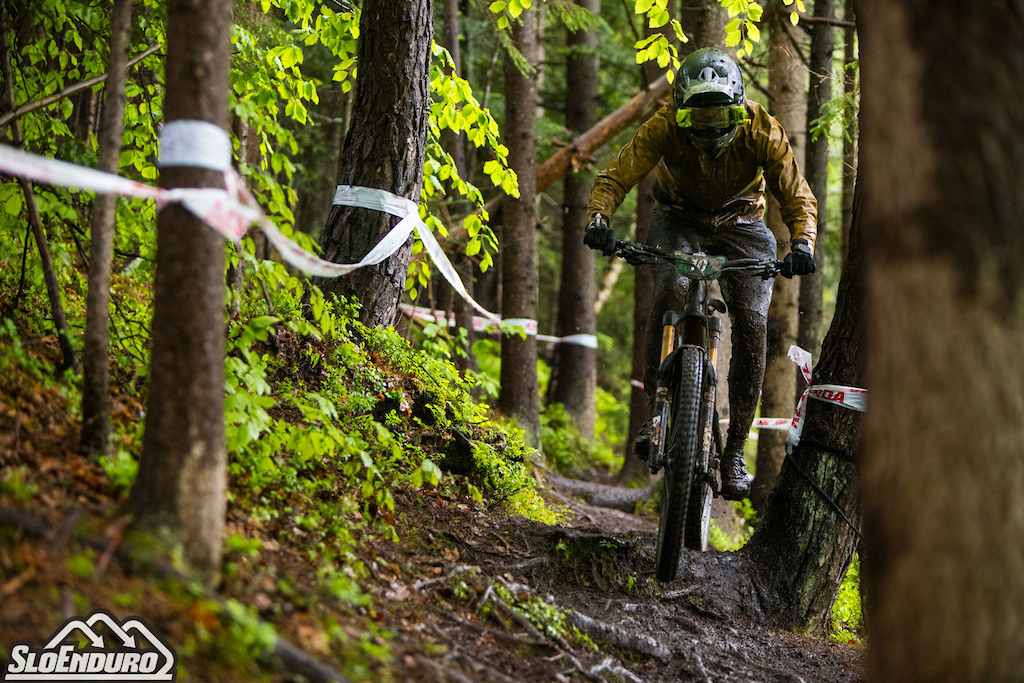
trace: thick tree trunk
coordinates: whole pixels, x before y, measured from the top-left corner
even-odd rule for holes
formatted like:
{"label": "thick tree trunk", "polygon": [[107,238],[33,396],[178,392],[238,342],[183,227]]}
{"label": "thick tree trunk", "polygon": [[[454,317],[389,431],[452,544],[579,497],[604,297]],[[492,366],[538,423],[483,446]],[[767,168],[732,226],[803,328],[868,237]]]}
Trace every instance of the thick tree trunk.
{"label": "thick tree trunk", "polygon": [[[802,34],[790,24],[787,13],[777,11],[782,3],[776,1],[769,15],[769,90],[771,94],[771,112],[787,132],[798,164],[802,169],[805,150],[806,103],[805,72],[793,40]],[[789,347],[796,342],[799,287],[799,280],[776,277],[773,288],[773,296],[768,316],[767,355],[766,370],[761,399],[761,417],[788,417],[792,415],[796,399],[796,371],[788,356]],[[768,495],[773,488],[784,458],[786,437],[784,432],[763,429],[759,433],[756,470],[750,501],[756,509],[762,510]],[[790,229],[782,222],[778,202],[771,196],[766,220],[779,242],[779,259],[789,252]]]}
{"label": "thick tree trunk", "polygon": [[[36,202],[32,183],[24,179],[18,180],[24,194],[31,230],[39,252],[44,279],[54,324],[62,354],[61,370],[70,369],[78,370],[78,358],[71,341],[62,302],[61,293],[46,236]],[[6,3],[0,2],[0,49],[5,88],[4,92],[8,108],[12,112],[16,111],[16,106],[10,44],[8,40],[8,16]],[[23,142],[20,125],[17,119],[12,119],[10,125],[14,147],[21,147]]]}
{"label": "thick tree trunk", "polygon": [[[432,0],[372,0],[364,6],[360,21],[359,66],[351,125],[343,152],[345,163],[338,184],[382,189],[416,202],[420,200],[429,110],[429,72],[433,35]],[[411,239],[389,259],[376,266],[360,269],[345,277],[334,279],[315,278],[313,282],[328,292],[358,299],[362,305],[360,318],[366,325],[391,325],[395,322],[407,272],[411,248]],[[359,260],[399,221],[395,216],[366,209],[342,206],[333,208],[320,241],[326,260],[351,263]]]}
{"label": "thick tree trunk", "polygon": [[1024,10],[1019,3],[989,3],[969,9],[952,0],[911,0],[895,3],[872,0],[857,9],[862,41],[862,161],[865,231],[867,384],[872,393],[864,432],[863,483],[867,551],[864,568],[869,606],[868,680],[1018,681],[1024,668],[1024,556],[1020,540],[1024,537],[1024,292],[1024,194],[1020,180],[1024,161],[1024,64]]}
{"label": "thick tree trunk", "polygon": [[[96,454],[107,454],[110,445],[109,340],[110,273],[117,196],[100,194],[96,197],[92,219],[86,319],[83,353],[82,425],[81,443],[84,450]],[[98,170],[113,173],[117,172],[122,144],[128,52],[130,44],[132,0],[114,0],[111,22],[110,54],[100,123]]]}
{"label": "thick tree trunk", "polygon": [[[519,199],[506,201],[502,208],[503,223],[502,244],[502,317],[536,320],[538,284],[536,246],[535,189],[536,151],[536,93],[534,73],[522,74],[511,57],[506,56],[504,65],[506,110],[505,131],[509,149],[509,165],[517,173],[520,195]],[[497,405],[505,415],[516,418],[531,442],[536,443],[539,438],[539,402],[536,367],[537,352],[535,335],[502,334],[501,389]],[[523,13],[513,31],[513,42],[530,64],[534,63],[536,52],[536,14],[532,9]]]}
{"label": "thick tree trunk", "polygon": [[[776,625],[820,634],[825,630],[834,600],[859,541],[859,491],[855,454],[860,413],[814,399],[808,399],[805,424],[800,442],[783,465],[760,526],[741,552],[754,563],[755,580],[765,616]],[[863,294],[861,262],[855,225],[851,254],[840,282],[835,315],[814,372],[813,383],[862,387],[860,368],[860,305]]]}
{"label": "thick tree trunk", "polygon": [[[823,296],[823,278],[827,221],[828,159],[829,139],[823,132],[814,140],[808,133],[804,173],[810,187],[817,200],[817,239],[814,251],[814,256],[817,266],[816,272],[800,277],[798,344],[817,358],[820,343]],[[834,28],[827,23],[817,22],[810,25],[811,40],[810,55],[810,86],[808,94],[807,121],[807,132],[811,130],[812,122],[821,116],[822,107],[831,100],[832,76],[832,54],[834,47]],[[813,7],[814,16],[831,19],[835,16],[835,0],[815,0]]]}
{"label": "thick tree trunk", "polygon": [[[167,527],[184,546],[185,558],[211,581],[220,569],[226,501],[226,454],[223,412],[224,357],[224,239],[179,205],[171,204],[159,212],[150,387],[142,457],[128,503],[138,522],[149,527]],[[232,0],[211,0],[199,6],[190,0],[172,0],[168,5],[165,121],[202,120],[226,129],[228,125],[229,64]],[[214,170],[186,166],[161,168],[161,187],[223,187],[223,173]]]}
{"label": "thick tree trunk", "polygon": [[[578,334],[594,334],[596,329],[595,298],[595,252],[583,244],[583,237],[588,220],[587,205],[595,174],[587,166],[566,175],[564,183],[562,237],[562,263],[558,305],[557,334],[563,336]],[[551,400],[563,404],[584,438],[592,438],[596,415],[595,398],[597,374],[596,349],[574,344],[559,344],[556,349]],[[598,41],[596,29],[569,31],[566,82],[566,127],[575,135],[590,128],[597,121],[599,61],[597,50]],[[600,12],[600,0],[576,0],[580,7],[596,15]]]}
{"label": "thick tree trunk", "polygon": [[724,27],[728,20],[727,13],[724,7],[716,0],[683,0],[680,5],[679,20],[690,42],[680,45],[680,59],[700,48],[711,47],[726,51]]}

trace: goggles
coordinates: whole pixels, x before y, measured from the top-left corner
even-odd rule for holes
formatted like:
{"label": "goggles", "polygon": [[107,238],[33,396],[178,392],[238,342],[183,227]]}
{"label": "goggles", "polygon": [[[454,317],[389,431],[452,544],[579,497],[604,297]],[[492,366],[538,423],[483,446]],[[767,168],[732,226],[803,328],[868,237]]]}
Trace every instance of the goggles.
{"label": "goggles", "polygon": [[692,128],[696,130],[715,129],[723,129],[749,121],[745,107],[741,105],[736,105],[725,107],[715,107],[681,108],[676,111],[676,123],[683,128]]}

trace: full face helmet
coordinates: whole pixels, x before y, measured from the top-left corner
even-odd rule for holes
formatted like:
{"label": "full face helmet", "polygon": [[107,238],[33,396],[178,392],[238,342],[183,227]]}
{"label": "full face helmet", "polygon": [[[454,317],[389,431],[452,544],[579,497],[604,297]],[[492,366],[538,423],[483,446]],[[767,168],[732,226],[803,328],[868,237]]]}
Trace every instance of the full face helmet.
{"label": "full face helmet", "polygon": [[737,65],[726,53],[714,48],[701,48],[688,55],[679,67],[673,90],[673,97],[678,125],[685,129],[698,147],[713,157],[721,153],[732,141],[736,134],[738,125],[748,119],[744,105],[745,92],[742,75]]}

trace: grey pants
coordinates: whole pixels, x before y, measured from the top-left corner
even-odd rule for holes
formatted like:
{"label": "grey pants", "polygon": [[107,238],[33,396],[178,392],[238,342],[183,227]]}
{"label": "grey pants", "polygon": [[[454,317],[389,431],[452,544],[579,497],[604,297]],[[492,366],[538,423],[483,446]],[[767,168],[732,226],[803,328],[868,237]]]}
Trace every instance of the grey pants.
{"label": "grey pants", "polygon": [[[732,358],[729,370],[729,397],[731,414],[725,453],[740,453],[752,423],[764,377],[766,346],[767,315],[772,293],[772,282],[755,275],[731,273],[722,276],[720,283],[732,324]],[[647,243],[669,251],[698,252],[734,259],[740,258],[777,259],[777,242],[764,222],[726,224],[715,228],[699,223],[681,212],[660,204],[654,209]],[[646,326],[645,384],[648,401],[653,399],[660,356],[662,319],[667,310],[683,311],[690,280],[678,274],[671,264],[651,265],[654,284],[652,310]]]}

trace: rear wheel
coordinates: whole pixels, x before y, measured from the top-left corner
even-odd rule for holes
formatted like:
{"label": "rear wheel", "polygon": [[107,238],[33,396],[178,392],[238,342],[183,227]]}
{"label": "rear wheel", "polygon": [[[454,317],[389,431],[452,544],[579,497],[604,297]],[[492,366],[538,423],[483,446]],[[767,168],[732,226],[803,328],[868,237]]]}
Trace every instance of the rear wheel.
{"label": "rear wheel", "polygon": [[698,456],[702,449],[703,431],[699,426],[705,351],[698,346],[683,346],[678,350],[679,383],[676,392],[670,429],[668,458],[665,469],[658,539],[656,577],[661,582],[671,581],[676,577],[688,512],[691,487],[694,476],[694,469]]}

